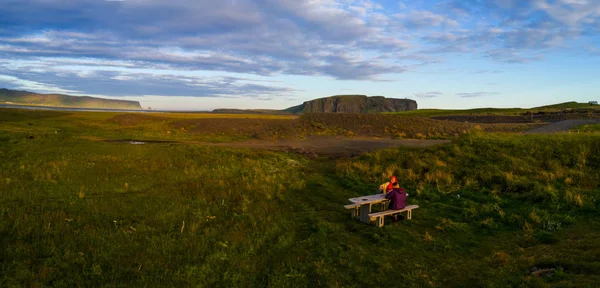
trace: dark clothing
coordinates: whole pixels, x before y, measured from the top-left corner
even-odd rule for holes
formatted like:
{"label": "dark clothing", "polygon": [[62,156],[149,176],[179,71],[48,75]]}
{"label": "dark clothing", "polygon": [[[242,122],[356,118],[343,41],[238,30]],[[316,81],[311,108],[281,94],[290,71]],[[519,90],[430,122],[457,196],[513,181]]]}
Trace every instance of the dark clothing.
{"label": "dark clothing", "polygon": [[394,189],[385,195],[385,198],[390,199],[389,207],[387,207],[391,210],[400,210],[406,207],[406,202],[407,194],[404,190],[403,188],[394,188]]}

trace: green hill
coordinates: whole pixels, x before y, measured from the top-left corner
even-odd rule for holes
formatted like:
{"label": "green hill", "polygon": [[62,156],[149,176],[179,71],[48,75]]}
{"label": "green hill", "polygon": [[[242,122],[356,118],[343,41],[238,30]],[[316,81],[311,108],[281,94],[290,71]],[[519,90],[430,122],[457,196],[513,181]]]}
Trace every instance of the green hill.
{"label": "green hill", "polygon": [[595,105],[587,103],[580,103],[573,101],[569,102],[567,102],[556,104],[543,106],[532,108],[535,109],[557,109],[576,108],[583,108],[598,107],[598,105]]}
{"label": "green hill", "polygon": [[295,106],[291,107],[290,107],[282,111],[292,114],[299,114],[303,112],[304,105],[303,104]]}
{"label": "green hill", "polygon": [[98,98],[86,96],[74,96],[58,94],[40,94],[31,92],[6,89],[0,89],[0,103],[28,105],[35,105],[57,107],[82,108],[94,108],[117,109],[142,110],[142,107],[138,101],[118,100]]}

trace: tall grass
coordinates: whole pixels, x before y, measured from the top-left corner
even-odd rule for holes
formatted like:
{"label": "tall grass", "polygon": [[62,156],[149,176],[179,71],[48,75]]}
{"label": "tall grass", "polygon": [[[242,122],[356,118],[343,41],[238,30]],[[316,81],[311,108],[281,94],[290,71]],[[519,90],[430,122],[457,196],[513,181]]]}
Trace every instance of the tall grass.
{"label": "tall grass", "polygon": [[548,203],[561,203],[565,209],[584,206],[595,207],[598,198],[596,190],[600,181],[598,172],[600,168],[600,140],[597,136],[589,135],[517,136],[502,135],[487,135],[478,133],[474,135],[468,135],[443,148],[433,148],[425,151],[419,150],[388,150],[372,153],[356,160],[341,162],[337,165],[338,176],[374,183],[383,181],[393,174],[406,186],[418,194],[426,190],[449,194],[455,194],[466,190],[480,193]]}
{"label": "tall grass", "polygon": [[15,134],[2,139],[0,179],[2,254],[2,283],[9,286],[33,286],[42,284],[54,286],[101,285],[112,283],[129,286],[150,283],[161,286],[183,286],[198,282],[210,287],[212,282],[233,284],[266,283],[261,277],[272,256],[266,251],[278,237],[284,237],[287,222],[277,218],[286,213],[281,204],[288,193],[305,187],[301,171],[307,161],[291,155],[162,144],[150,146],[95,142],[74,139],[57,141],[53,136],[28,139],[23,135]]}
{"label": "tall grass", "polygon": [[[99,286],[168,287],[286,287],[309,286],[346,287],[384,286],[435,287],[594,286],[600,279],[598,260],[600,229],[598,206],[600,159],[598,135],[517,136],[468,133],[449,145],[423,149],[400,148],[384,150],[351,159],[307,159],[293,154],[176,144],[135,145],[85,140],[80,136],[94,134],[94,125],[102,125],[79,115],[31,114],[0,116],[0,252],[0,287],[50,286],[55,287]],[[411,221],[389,222],[381,229],[351,220],[343,207],[348,198],[375,193],[378,184],[394,174],[409,191],[409,203],[420,204]],[[544,277],[531,276],[531,267],[556,271]],[[129,137],[126,131],[114,130],[115,137]],[[140,133],[158,133],[150,127]]]}

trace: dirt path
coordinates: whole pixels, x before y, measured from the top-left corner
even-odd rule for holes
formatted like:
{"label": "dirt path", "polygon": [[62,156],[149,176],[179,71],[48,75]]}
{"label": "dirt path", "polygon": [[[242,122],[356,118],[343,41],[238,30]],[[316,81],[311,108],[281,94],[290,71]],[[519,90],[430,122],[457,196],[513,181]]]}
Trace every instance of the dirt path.
{"label": "dirt path", "polygon": [[571,120],[567,120],[553,123],[543,126],[526,131],[525,134],[545,134],[552,133],[565,132],[575,127],[584,125],[589,124],[600,124],[600,119],[575,119]]}
{"label": "dirt path", "polygon": [[346,157],[350,157],[381,149],[404,146],[407,147],[426,147],[452,142],[449,140],[425,140],[409,139],[403,140],[368,138],[350,138],[330,136],[312,136],[304,140],[292,139],[284,139],[279,141],[261,140],[251,140],[240,142],[229,142],[219,143],[188,141],[161,141],[137,139],[106,139],[91,137],[83,137],[86,139],[95,141],[114,142],[125,142],[138,145],[164,143],[187,144],[223,147],[259,149],[275,151],[290,151],[302,154],[307,156]]}

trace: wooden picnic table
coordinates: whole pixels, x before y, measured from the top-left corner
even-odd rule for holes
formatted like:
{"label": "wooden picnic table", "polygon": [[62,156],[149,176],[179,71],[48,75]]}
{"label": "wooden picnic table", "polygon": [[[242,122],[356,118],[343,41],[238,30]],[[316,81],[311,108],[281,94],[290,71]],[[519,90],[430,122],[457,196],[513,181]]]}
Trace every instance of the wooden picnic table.
{"label": "wooden picnic table", "polygon": [[360,205],[359,212],[359,220],[365,223],[369,224],[370,222],[369,214],[371,211],[372,205],[389,201],[389,200],[385,198],[385,194],[381,193],[377,194],[364,196],[354,198],[350,198],[349,201],[355,204]]}

